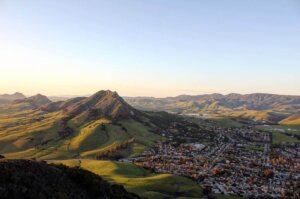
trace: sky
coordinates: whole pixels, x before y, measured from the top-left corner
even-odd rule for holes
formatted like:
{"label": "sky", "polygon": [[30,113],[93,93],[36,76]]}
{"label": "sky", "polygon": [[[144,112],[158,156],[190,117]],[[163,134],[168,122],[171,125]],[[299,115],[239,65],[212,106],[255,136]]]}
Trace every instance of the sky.
{"label": "sky", "polygon": [[182,94],[226,93],[255,93],[259,92],[283,94],[300,95],[300,0],[294,0],[180,0],[80,0],[53,0],[49,1],[31,0],[22,1],[14,0],[0,0],[0,93],[12,93],[18,91],[28,95],[39,93],[50,95],[88,95],[100,90],[107,89],[116,91],[123,96],[153,96],[157,97],[174,96]]}

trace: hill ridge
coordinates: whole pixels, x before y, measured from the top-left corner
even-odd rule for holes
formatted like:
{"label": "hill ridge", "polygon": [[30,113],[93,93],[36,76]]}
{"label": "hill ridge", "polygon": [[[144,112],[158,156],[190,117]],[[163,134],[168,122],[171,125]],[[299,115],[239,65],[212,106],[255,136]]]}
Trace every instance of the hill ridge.
{"label": "hill ridge", "polygon": [[102,90],[97,92],[89,97],[80,97],[58,102],[54,102],[45,106],[40,109],[51,112],[58,111],[62,109],[71,116],[81,114],[85,114],[96,117],[99,116],[104,116],[109,117],[113,119],[128,119],[139,113],[139,112],[129,105],[123,98],[119,96],[117,92],[115,92],[108,90]]}

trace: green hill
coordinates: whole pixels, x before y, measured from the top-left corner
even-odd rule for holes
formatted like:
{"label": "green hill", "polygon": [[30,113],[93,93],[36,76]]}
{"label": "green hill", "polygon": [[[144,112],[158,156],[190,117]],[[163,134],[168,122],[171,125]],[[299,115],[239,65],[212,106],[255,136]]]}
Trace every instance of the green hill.
{"label": "green hill", "polygon": [[138,167],[130,163],[126,163],[107,161],[86,160],[82,159],[83,160],[72,160],[50,161],[56,163],[61,163],[68,166],[73,167],[79,166],[82,168],[92,172],[102,177],[109,182],[123,185],[128,191],[135,193],[141,196],[153,199],[174,198],[189,198],[194,199],[202,197],[202,190],[199,185],[195,182],[187,178],[173,175],[171,174],[154,174],[144,169]]}
{"label": "green hill", "polygon": [[292,115],[288,117],[281,121],[280,120],[280,124],[285,125],[295,125],[300,126],[300,114],[296,114]]}
{"label": "green hill", "polygon": [[89,97],[72,99],[65,101],[51,103],[47,103],[39,108],[33,108],[22,111],[0,114],[0,154],[4,154],[7,158],[25,158],[50,159],[83,158],[116,158],[134,156],[155,145],[156,142],[165,138],[158,134],[162,129],[166,129],[173,121],[180,122],[177,116],[173,116],[166,113],[156,113],[139,111],[133,108],[124,101],[117,93],[109,91],[101,91]]}
{"label": "green hill", "polygon": [[2,199],[36,198],[51,198],[60,199],[64,198],[81,199],[136,199],[141,198],[135,194],[129,193],[121,185],[111,185],[100,177],[88,171],[77,168],[71,168],[61,165],[49,165],[43,162],[38,162],[27,160],[0,160],[0,195]]}

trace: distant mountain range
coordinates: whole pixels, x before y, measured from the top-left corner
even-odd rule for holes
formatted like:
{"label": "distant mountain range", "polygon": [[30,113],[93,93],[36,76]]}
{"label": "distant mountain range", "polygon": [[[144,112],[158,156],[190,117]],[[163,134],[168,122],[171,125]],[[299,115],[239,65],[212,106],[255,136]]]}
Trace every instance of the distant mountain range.
{"label": "distant mountain range", "polygon": [[[257,93],[244,95],[234,93],[226,95],[219,94],[193,95],[182,95],[175,97],[160,98],[148,97],[124,97],[124,100],[112,92],[107,94],[102,100],[103,90],[89,97],[77,97],[69,99],[65,98],[53,98],[54,103],[47,97],[40,94],[26,98],[22,93],[8,94],[0,95],[0,113],[6,113],[39,108],[44,111],[53,112],[61,110],[65,110],[69,114],[93,115],[104,114],[111,118],[115,118],[119,117],[130,118],[136,114],[142,113],[136,110],[158,111],[164,111],[183,114],[197,114],[201,115],[210,114],[216,114],[231,117],[254,119],[268,122],[292,125],[300,125],[300,96]],[[131,106],[135,108],[133,110]]]}
{"label": "distant mountain range", "polygon": [[267,94],[259,93],[243,95],[234,93],[226,95],[218,94],[199,95],[193,96],[187,95],[183,95],[175,97],[160,98],[146,97],[126,97],[125,100],[134,107],[141,110],[162,111],[160,110],[186,114],[221,114],[234,117],[242,117],[273,122],[281,122],[285,123],[287,118],[295,119],[299,119],[300,107],[300,96]]}

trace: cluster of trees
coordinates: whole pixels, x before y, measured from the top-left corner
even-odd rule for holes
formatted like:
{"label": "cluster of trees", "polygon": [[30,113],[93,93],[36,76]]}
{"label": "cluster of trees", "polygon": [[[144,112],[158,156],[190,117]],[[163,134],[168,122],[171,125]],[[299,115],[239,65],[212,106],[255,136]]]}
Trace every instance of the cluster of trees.
{"label": "cluster of trees", "polygon": [[115,158],[122,158],[116,153],[119,151],[123,149],[125,149],[136,140],[133,138],[131,138],[125,141],[120,143],[113,146],[109,149],[103,152],[99,153],[96,155],[96,159],[100,159]]}
{"label": "cluster of trees", "polygon": [[263,170],[263,176],[267,178],[272,178],[274,175],[274,173],[271,169],[267,168]]}
{"label": "cluster of trees", "polygon": [[224,172],[222,169],[218,168],[214,168],[213,170],[212,168],[212,174],[215,176],[219,176],[225,173]]}

